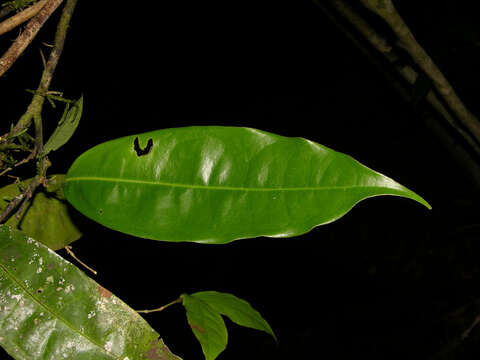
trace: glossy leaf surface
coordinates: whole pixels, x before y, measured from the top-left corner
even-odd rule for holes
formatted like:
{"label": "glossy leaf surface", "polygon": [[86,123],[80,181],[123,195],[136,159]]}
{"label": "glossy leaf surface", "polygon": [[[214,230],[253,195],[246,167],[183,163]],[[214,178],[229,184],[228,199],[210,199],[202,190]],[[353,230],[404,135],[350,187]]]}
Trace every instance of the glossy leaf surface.
{"label": "glossy leaf surface", "polygon": [[[34,238],[50,248],[54,250],[58,250],[75,241],[81,237],[81,233],[72,221],[69,215],[62,189],[64,175],[55,175],[50,178],[48,186],[44,189],[39,188],[35,193],[29,205],[23,210],[18,220],[15,214],[8,219],[7,224],[13,227],[21,229],[27,235]],[[8,205],[8,201],[21,193],[21,188],[26,187],[32,179],[28,179],[20,184],[10,184],[0,189],[0,212]]]}
{"label": "glossy leaf surface", "polygon": [[156,360],[179,360],[168,349],[155,331],[138,314],[110,292],[89,278],[81,271],[48,248],[17,230],[13,230],[5,225],[0,225],[0,344],[14,359],[37,360],[55,360],[62,359],[81,360],[102,359],[129,360],[145,359]]}
{"label": "glossy leaf surface", "polygon": [[225,243],[236,239],[262,236],[287,237],[302,234],[316,226],[334,221],[342,216],[361,200],[378,195],[395,195],[410,198],[430,207],[421,197],[389,178],[364,166],[350,157],[303,138],[289,138],[249,128],[206,126],[160,130],[121,138],[101,144],[87,151],[78,158],[67,173],[64,189],[67,200],[86,216],[110,228],[140,237],[166,241],[191,241],[209,243]]}

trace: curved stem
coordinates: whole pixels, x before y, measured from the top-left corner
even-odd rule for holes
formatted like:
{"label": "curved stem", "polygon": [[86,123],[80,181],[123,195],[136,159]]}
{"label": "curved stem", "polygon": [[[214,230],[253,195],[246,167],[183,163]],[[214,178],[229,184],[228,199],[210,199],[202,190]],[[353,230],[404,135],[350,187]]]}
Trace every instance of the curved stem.
{"label": "curved stem", "polygon": [[97,271],[87,265],[76,256],[72,249],[72,246],[65,246],[64,248],[70,256],[74,259],[80,264],[88,270],[94,274],[97,275]]}
{"label": "curved stem", "polygon": [[[372,46],[382,54],[385,58],[395,69],[409,84],[414,85],[419,75],[413,67],[398,63],[399,56],[393,45],[389,43],[385,37],[380,34],[366,21],[344,0],[327,0],[337,12],[343,16]],[[473,136],[461,127],[434,91],[430,90],[425,98],[430,104],[468,144],[479,156],[480,154],[480,147]],[[358,47],[369,56],[368,51],[364,50],[361,44],[349,32],[344,26],[335,21],[334,17],[326,7],[323,0],[313,0],[347,36]],[[389,80],[394,81],[394,79]]]}
{"label": "curved stem", "polygon": [[[33,151],[38,162],[38,168],[36,177],[31,182],[26,190],[12,200],[0,215],[0,224],[8,219],[10,215],[18,206],[22,207],[24,203],[30,199],[38,186],[44,182],[47,170],[51,164],[47,157],[42,155],[43,141],[43,134],[41,113],[45,97],[41,95],[47,92],[60,56],[62,52],[67,32],[68,25],[78,0],[68,0],[63,10],[61,18],[57,27],[54,46],[50,54],[49,59],[42,74],[41,80],[37,91],[28,107],[26,112],[20,119],[10,133],[0,137],[0,143],[4,143],[8,142],[30,125],[33,119],[35,126],[35,147]],[[49,3],[43,7],[39,13],[31,20],[29,24],[40,16],[45,21],[49,16],[63,0],[49,0]],[[2,65],[0,62],[0,77],[1,75]],[[24,34],[28,31],[26,28]]]}
{"label": "curved stem", "polygon": [[[63,49],[69,24],[78,0],[67,0],[60,19],[55,37],[54,47],[52,49],[45,67],[38,87],[33,98],[24,115],[19,120],[10,133],[3,136],[0,142],[5,141],[22,131],[30,125],[35,113],[40,113],[42,109],[45,98],[42,94],[46,94],[47,93],[56,67]],[[53,0],[56,1],[64,1],[62,0]]]}
{"label": "curved stem", "polygon": [[63,0],[49,0],[47,4],[29,21],[24,30],[0,59],[0,77],[9,69],[35,37],[40,29],[57,7],[61,4]]}
{"label": "curved stem", "polygon": [[180,303],[182,302],[182,298],[180,295],[180,297],[173,301],[165,305],[155,309],[147,310],[135,310],[139,313],[146,313],[146,314],[154,312],[158,312],[162,311],[170,306],[171,306],[175,304]]}
{"label": "curved stem", "polygon": [[480,142],[480,121],[465,106],[456,93],[451,85],[436,65],[432,59],[420,45],[417,41],[408,27],[395,8],[391,0],[361,0],[363,5],[378,15],[387,22],[395,33],[405,49],[424,72],[429,76],[437,90],[451,109],[462,123],[469,129],[476,141]]}
{"label": "curved stem", "polygon": [[13,29],[17,26],[33,17],[44,7],[48,0],[41,0],[24,10],[14,15],[0,23],[0,35],[5,33]]}

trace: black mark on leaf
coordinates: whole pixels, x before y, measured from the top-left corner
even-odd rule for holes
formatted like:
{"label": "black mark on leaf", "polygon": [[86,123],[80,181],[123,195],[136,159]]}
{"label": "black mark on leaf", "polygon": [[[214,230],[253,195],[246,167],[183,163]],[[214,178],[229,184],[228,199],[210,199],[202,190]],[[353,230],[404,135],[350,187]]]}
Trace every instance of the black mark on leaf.
{"label": "black mark on leaf", "polygon": [[153,146],[153,140],[150,138],[147,143],[146,147],[143,149],[140,148],[138,137],[136,137],[134,141],[134,149],[137,155],[138,156],[142,156],[148,154]]}

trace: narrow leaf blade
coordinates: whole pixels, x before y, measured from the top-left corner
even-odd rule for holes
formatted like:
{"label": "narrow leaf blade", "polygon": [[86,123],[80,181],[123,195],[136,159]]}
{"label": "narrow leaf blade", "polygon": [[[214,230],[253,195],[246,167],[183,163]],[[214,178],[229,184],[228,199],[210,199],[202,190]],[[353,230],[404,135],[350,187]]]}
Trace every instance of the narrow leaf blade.
{"label": "narrow leaf blade", "polygon": [[55,151],[66,143],[71,137],[74,133],[78,125],[82,115],[83,109],[83,96],[81,96],[66,112],[63,116],[54,132],[50,137],[44,147],[43,152],[45,156],[52,151]]}
{"label": "narrow leaf blade", "polygon": [[[156,332],[134,311],[110,292],[89,278],[74,266],[43,245],[19,231],[0,224],[0,345],[15,359],[36,360],[57,359],[94,360],[157,359],[179,360],[163,343]],[[164,357],[153,357],[162,353]]]}
{"label": "narrow leaf blade", "polygon": [[317,226],[334,221],[346,214],[355,204],[364,199],[381,195],[395,195],[412,199],[430,208],[429,204],[421,197],[393,180],[364,166],[350,157],[303,138],[290,138],[248,128],[209,126],[167,129],[116,139],[97,146],[83,153],[73,164],[67,174],[64,190],[67,200],[84,215],[110,228],[139,237],[165,241],[191,241],[207,243],[225,243],[238,239],[262,236],[285,237],[303,234]]}
{"label": "narrow leaf blade", "polygon": [[231,294],[212,291],[204,291],[192,294],[191,296],[203,301],[220,314],[226,316],[235,323],[242,326],[263,331],[269,334],[277,341],[277,339],[272,329],[266,320],[262,317],[260,313],[256,310],[246,301]]}
{"label": "narrow leaf blade", "polygon": [[189,324],[195,336],[200,343],[206,360],[214,360],[226,347],[228,340],[228,336],[225,324],[220,314],[211,307],[205,302],[195,297],[183,293],[182,298],[182,303],[186,310],[187,318]]}

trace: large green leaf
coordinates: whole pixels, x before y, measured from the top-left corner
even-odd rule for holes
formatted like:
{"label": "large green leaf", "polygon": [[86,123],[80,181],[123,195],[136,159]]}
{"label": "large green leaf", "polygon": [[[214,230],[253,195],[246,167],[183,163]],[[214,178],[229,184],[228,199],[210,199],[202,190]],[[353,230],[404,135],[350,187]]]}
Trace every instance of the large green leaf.
{"label": "large green leaf", "polygon": [[[54,250],[58,250],[75,241],[81,237],[81,233],[70,218],[61,185],[62,186],[64,179],[64,175],[55,175],[50,177],[49,184],[46,188],[39,188],[34,195],[30,205],[23,210],[19,219],[13,214],[6,223],[23,231],[29,236],[34,238]],[[28,179],[19,184],[14,183],[6,186],[0,189],[0,212],[8,205],[8,201],[19,195],[22,187],[26,187],[32,179]]]}
{"label": "large green leaf", "polygon": [[224,243],[237,239],[261,236],[284,237],[302,234],[319,225],[331,222],[341,217],[362,199],[380,195],[395,195],[410,198],[430,207],[424,199],[391,179],[362,165],[350,157],[303,138],[289,138],[249,128],[207,126],[168,129],[120,138],[97,146],[87,151],[78,158],[67,173],[64,190],[67,200],[82,213],[107,227],[140,237],[168,241],[192,241],[210,243]]}
{"label": "large green leaf", "polygon": [[74,266],[43,245],[19,231],[12,229],[6,225],[0,225],[0,345],[16,359],[35,360],[56,360],[60,359],[81,360],[103,359],[128,360],[146,359],[155,360],[179,360],[168,349],[158,335],[138,314],[110,292],[89,278]]}

